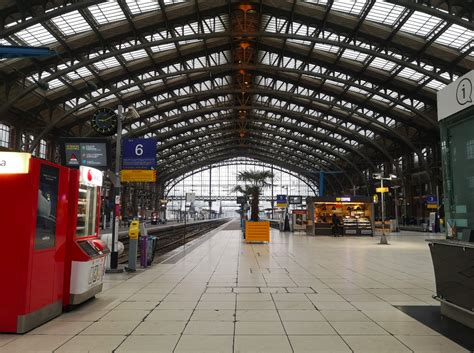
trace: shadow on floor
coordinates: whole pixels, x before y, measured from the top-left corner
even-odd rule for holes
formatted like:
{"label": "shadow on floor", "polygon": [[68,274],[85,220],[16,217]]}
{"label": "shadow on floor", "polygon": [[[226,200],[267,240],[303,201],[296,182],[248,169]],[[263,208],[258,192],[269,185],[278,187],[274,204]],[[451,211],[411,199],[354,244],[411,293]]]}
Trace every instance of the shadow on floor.
{"label": "shadow on floor", "polygon": [[440,306],[395,306],[400,310],[406,314],[451,340],[468,350],[474,353],[474,330],[455,321],[447,317],[441,315],[440,310]]}

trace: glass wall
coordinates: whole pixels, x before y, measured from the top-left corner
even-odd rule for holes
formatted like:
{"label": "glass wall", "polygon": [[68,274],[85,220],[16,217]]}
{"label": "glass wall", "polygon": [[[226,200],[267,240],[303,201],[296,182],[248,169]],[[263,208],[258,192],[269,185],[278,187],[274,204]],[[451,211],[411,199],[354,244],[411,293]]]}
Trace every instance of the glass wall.
{"label": "glass wall", "polygon": [[222,217],[232,217],[239,215],[235,212],[239,208],[235,199],[241,195],[232,191],[235,186],[244,183],[237,181],[238,172],[245,171],[273,170],[274,175],[273,186],[265,189],[260,200],[260,210],[271,209],[272,194],[274,199],[277,194],[281,194],[297,196],[303,196],[303,200],[308,196],[315,196],[317,192],[317,187],[305,178],[275,166],[250,159],[239,158],[231,159],[221,163],[213,165],[209,168],[192,172],[180,179],[175,180],[169,184],[169,189],[166,190],[168,202],[167,208],[168,212],[167,219],[177,219],[180,210],[184,212],[186,193],[194,193],[197,199],[191,206],[191,211],[196,212],[196,217],[209,218],[209,200],[212,200],[212,212],[215,216],[220,213]]}

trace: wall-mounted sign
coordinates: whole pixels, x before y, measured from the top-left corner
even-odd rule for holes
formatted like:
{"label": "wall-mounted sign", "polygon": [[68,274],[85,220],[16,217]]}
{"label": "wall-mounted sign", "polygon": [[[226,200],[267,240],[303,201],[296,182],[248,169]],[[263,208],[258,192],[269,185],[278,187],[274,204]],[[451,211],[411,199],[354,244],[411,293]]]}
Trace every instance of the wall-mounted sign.
{"label": "wall-mounted sign", "polygon": [[80,183],[85,185],[96,186],[102,186],[103,180],[103,175],[102,171],[99,170],[94,168],[84,166],[80,166]]}
{"label": "wall-mounted sign", "polygon": [[389,188],[387,187],[378,187],[380,188],[376,188],[376,192],[379,193],[385,193],[389,192]]}
{"label": "wall-mounted sign", "polygon": [[302,201],[302,196],[289,196],[288,199],[288,203],[291,204],[300,204],[304,203]]}
{"label": "wall-mounted sign", "polygon": [[287,195],[276,195],[276,207],[281,208],[286,208],[288,205],[287,199]]}
{"label": "wall-mounted sign", "polygon": [[120,172],[121,182],[156,182],[156,171],[154,170],[123,170]]}
{"label": "wall-mounted sign", "polygon": [[29,162],[32,155],[28,153],[12,152],[0,152],[0,174],[27,174],[29,171]]}
{"label": "wall-mounted sign", "polygon": [[438,121],[442,120],[454,114],[474,105],[474,94],[473,90],[474,82],[474,69],[437,92],[437,103]]}
{"label": "wall-mounted sign", "polygon": [[195,201],[195,193],[186,193],[186,203],[191,203]]}
{"label": "wall-mounted sign", "polygon": [[157,143],[155,139],[123,139],[122,156],[122,169],[155,169],[157,164],[156,155],[156,145]]}
{"label": "wall-mounted sign", "polygon": [[107,169],[110,164],[110,140],[103,138],[65,138],[60,140],[60,144],[62,164],[68,167],[77,168],[81,166],[87,166],[100,169]]}

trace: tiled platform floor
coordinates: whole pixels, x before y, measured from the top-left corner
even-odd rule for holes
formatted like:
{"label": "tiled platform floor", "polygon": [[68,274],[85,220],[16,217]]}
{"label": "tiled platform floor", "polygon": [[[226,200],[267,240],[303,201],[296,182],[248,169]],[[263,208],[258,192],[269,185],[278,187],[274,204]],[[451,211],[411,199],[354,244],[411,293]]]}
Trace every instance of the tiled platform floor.
{"label": "tiled platform floor", "polygon": [[309,237],[302,235],[280,234],[272,229],[272,244],[247,245],[242,242],[240,232],[235,230],[222,230],[174,264],[159,264],[134,276],[124,275],[107,275],[106,290],[96,299],[74,311],[64,315],[23,336],[0,335],[0,352],[29,352],[33,351],[78,352],[235,352],[275,353],[284,352],[359,352],[363,353],[404,352],[464,352],[461,347],[398,310],[392,305],[437,305],[430,297],[434,291],[434,281],[429,250],[424,240],[428,236],[415,233],[390,238],[391,246],[377,246],[377,238],[349,238]]}

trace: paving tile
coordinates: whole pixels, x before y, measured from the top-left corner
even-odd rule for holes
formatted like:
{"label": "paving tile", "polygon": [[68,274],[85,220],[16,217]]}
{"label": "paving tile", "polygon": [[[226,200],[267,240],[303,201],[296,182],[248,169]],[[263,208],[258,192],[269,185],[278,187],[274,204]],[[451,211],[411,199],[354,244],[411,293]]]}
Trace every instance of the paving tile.
{"label": "paving tile", "polygon": [[237,310],[274,310],[276,309],[275,305],[273,301],[238,301],[237,304]]}
{"label": "paving tile", "polygon": [[408,353],[412,351],[404,345],[398,340],[392,336],[378,336],[370,335],[351,336],[341,336],[344,340],[355,353]]}
{"label": "paving tile", "polygon": [[431,335],[427,336],[415,335],[408,336],[404,335],[397,335],[396,337],[411,349],[418,353],[453,353],[464,352],[470,352],[454,342],[442,336],[435,336]]}
{"label": "paving tile", "polygon": [[322,316],[320,312],[315,310],[280,310],[278,311],[282,321],[326,321],[326,319]]}
{"label": "paving tile", "polygon": [[360,322],[352,321],[354,322],[332,322],[331,324],[337,332],[341,335],[387,335],[390,334],[381,327],[375,323],[366,321]]}
{"label": "paving tile", "polygon": [[50,352],[58,348],[72,337],[68,335],[24,335],[4,345],[0,349],[0,353],[12,353],[41,352]]}
{"label": "paving tile", "polygon": [[119,353],[122,352],[128,352],[132,353],[143,352],[166,353],[172,352],[180,336],[176,335],[167,335],[145,336],[141,336],[134,335],[126,337],[126,339],[119,347],[115,352]]}
{"label": "paving tile", "polygon": [[439,335],[437,332],[419,322],[412,322],[394,321],[380,322],[379,320],[378,324],[393,335],[422,335],[426,336],[431,335]]}
{"label": "paving tile", "polygon": [[235,328],[235,334],[238,335],[286,335],[282,325],[280,321],[237,321]]}
{"label": "paving tile", "polygon": [[280,317],[278,316],[278,312],[275,310],[237,310],[236,313],[236,320],[239,321],[280,321]]}
{"label": "paving tile", "polygon": [[113,310],[108,313],[102,317],[101,316],[100,321],[133,321],[135,320],[140,321],[144,319],[150,312],[151,311],[145,310]]}
{"label": "paving tile", "polygon": [[61,353],[106,353],[111,352],[119,346],[126,338],[125,336],[114,336],[112,335],[100,336],[97,335],[92,338],[89,336],[78,336],[74,337],[63,345],[57,350],[54,352]]}
{"label": "paving tile", "polygon": [[186,326],[184,331],[184,335],[234,335],[234,321],[190,321]]}
{"label": "paving tile", "polygon": [[154,310],[146,317],[146,321],[187,321],[190,317],[193,311],[191,310]]}
{"label": "paving tile", "polygon": [[128,335],[139,325],[139,321],[120,321],[114,322],[104,321],[100,321],[94,323],[81,332],[82,335]]}
{"label": "paving tile", "polygon": [[186,325],[186,321],[145,321],[140,323],[132,333],[134,335],[178,335],[182,333]]}
{"label": "paving tile", "polygon": [[92,322],[82,321],[64,321],[54,320],[44,324],[33,330],[27,333],[27,335],[75,335],[82,331],[92,324]]}
{"label": "paving tile", "polygon": [[230,336],[208,335],[185,335],[181,337],[174,353],[182,353],[186,352],[199,353],[211,353],[215,352],[222,353],[232,353],[233,347],[233,337],[229,335]]}
{"label": "paving tile", "polygon": [[343,322],[350,321],[371,321],[363,312],[359,311],[342,311],[330,310],[328,311],[320,311],[320,312],[325,318],[327,320],[331,322],[334,321],[334,322],[343,321]]}
{"label": "paving tile", "polygon": [[240,335],[235,337],[235,342],[234,353],[293,353],[287,337],[283,335],[280,336],[276,335],[265,335],[261,336],[255,335]]}
{"label": "paving tile", "polygon": [[295,353],[311,353],[315,352],[334,353],[350,353],[351,351],[344,341],[337,335],[332,335],[324,336],[326,335],[308,336],[294,336],[289,336],[290,341]]}
{"label": "paving tile", "polygon": [[332,334],[336,335],[337,333],[333,328],[328,322],[318,321],[311,322],[305,321],[285,321],[284,324],[285,329],[288,335],[332,335]]}
{"label": "paving tile", "polygon": [[233,310],[195,310],[192,315],[190,320],[195,321],[235,321],[235,311]]}

